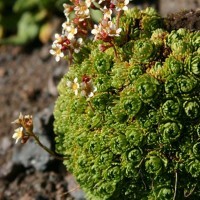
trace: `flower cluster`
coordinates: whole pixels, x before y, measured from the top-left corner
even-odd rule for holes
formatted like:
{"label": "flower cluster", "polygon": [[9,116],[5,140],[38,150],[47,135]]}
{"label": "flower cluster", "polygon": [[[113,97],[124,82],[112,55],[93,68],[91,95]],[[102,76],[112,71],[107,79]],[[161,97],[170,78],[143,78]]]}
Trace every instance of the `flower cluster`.
{"label": "flower cluster", "polygon": [[82,82],[80,83],[79,84],[77,76],[73,81],[67,80],[66,84],[69,88],[73,90],[74,94],[77,96],[79,92],[79,90],[81,90],[80,92],[81,96],[83,96],[87,98],[90,98],[94,96],[94,94],[97,90],[98,89],[94,86],[92,81],[90,77],[86,75],[83,75],[82,78]]}
{"label": "flower cluster", "polygon": [[[68,5],[69,4],[63,4],[64,9],[64,13],[66,17],[66,21],[62,25],[62,34],[55,33],[55,39],[52,45],[52,49],[50,51],[51,54],[54,55],[57,62],[60,61],[60,58],[64,57],[67,50],[70,56],[73,52],[78,53],[80,49],[83,44],[83,40],[91,34],[91,33],[95,35],[94,40],[100,40],[111,43],[113,38],[114,37],[118,36],[121,31],[117,22],[116,23],[112,22],[112,16],[115,11],[119,19],[121,12],[127,10],[128,8],[127,6],[130,0],[101,0],[97,1],[93,0],[71,0],[72,4]],[[93,22],[90,10],[99,10],[99,15],[103,15],[98,25]]]}
{"label": "flower cluster", "polygon": [[16,139],[16,144],[20,138],[21,139],[21,143],[26,143],[30,136],[30,133],[32,133],[33,127],[33,120],[31,115],[24,115],[23,117],[22,113],[20,113],[18,119],[17,119],[11,123],[19,125],[21,126],[16,129],[15,130],[14,135],[13,133],[13,138]]}
{"label": "flower cluster", "polygon": [[94,40],[101,40],[105,42],[110,42],[112,41],[112,37],[115,36],[119,36],[119,32],[120,33],[122,29],[121,28],[117,28],[115,24],[111,21],[108,20],[108,18],[104,19],[103,19],[101,23],[98,25],[94,25],[94,29],[90,32],[95,35]]}

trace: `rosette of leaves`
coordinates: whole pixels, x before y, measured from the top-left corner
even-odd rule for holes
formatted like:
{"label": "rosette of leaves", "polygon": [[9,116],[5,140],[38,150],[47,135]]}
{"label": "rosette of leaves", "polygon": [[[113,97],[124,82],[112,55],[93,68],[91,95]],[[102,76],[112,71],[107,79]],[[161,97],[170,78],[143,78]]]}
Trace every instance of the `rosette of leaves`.
{"label": "rosette of leaves", "polygon": [[[200,159],[199,155],[200,149],[200,88],[199,41],[197,32],[190,32],[184,29],[170,32],[163,29],[163,20],[152,8],[144,11],[133,9],[124,13],[119,23],[123,28],[121,36],[114,39],[115,49],[111,48],[101,52],[99,48],[99,42],[87,43],[75,57],[74,63],[59,84],[59,96],[56,102],[54,113],[57,151],[70,159],[64,162],[69,170],[74,174],[81,187],[85,192],[88,199],[97,200],[108,199],[112,200],[125,199],[146,199],[199,199],[200,189]],[[81,95],[81,84],[82,80],[91,82],[97,89],[91,97]],[[72,88],[67,86],[68,81],[72,82],[76,77],[80,85],[77,96]]]}

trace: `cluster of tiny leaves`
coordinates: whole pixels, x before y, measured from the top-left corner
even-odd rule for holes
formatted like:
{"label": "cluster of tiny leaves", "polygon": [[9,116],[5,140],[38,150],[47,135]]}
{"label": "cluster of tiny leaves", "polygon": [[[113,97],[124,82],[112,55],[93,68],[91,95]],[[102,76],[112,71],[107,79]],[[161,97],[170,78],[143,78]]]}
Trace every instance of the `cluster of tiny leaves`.
{"label": "cluster of tiny leaves", "polygon": [[[115,38],[115,49],[109,48],[103,52],[99,50],[99,41],[88,43],[74,58],[74,63],[59,84],[59,96],[57,100],[54,113],[55,117],[55,127],[57,147],[57,151],[70,158],[65,161],[68,170],[72,172],[89,199],[96,200],[111,199],[152,200],[157,199],[162,200],[173,199],[176,195],[176,199],[198,199],[200,195],[200,98],[200,33],[181,29],[168,32],[164,29],[164,24],[162,19],[153,9],[149,8],[145,10],[131,9],[125,12],[119,22],[122,29],[120,36]],[[89,98],[79,95],[75,95],[72,89],[66,86],[66,82],[77,77],[80,83],[83,75],[89,77],[97,89],[93,97]]]}

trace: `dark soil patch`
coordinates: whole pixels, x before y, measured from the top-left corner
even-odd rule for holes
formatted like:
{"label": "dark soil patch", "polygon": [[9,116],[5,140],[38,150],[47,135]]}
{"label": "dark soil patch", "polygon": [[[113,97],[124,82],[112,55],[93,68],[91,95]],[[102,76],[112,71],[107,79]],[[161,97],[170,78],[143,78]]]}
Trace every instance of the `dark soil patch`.
{"label": "dark soil patch", "polygon": [[174,14],[170,14],[167,18],[167,25],[168,30],[183,28],[186,28],[192,31],[196,30],[200,30],[200,9],[196,9],[198,10],[182,11]]}

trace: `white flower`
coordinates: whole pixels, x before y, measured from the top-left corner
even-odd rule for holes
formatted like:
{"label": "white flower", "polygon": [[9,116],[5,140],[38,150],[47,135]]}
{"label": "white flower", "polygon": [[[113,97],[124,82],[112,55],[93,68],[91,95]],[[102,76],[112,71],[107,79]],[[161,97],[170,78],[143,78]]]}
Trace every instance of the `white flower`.
{"label": "white flower", "polygon": [[100,4],[106,0],[99,0],[98,3],[99,4]]}
{"label": "white flower", "polygon": [[67,18],[72,10],[72,6],[68,4],[64,3],[63,5],[64,9],[64,13]]}
{"label": "white flower", "polygon": [[15,129],[15,131],[12,137],[12,138],[17,140],[16,141],[15,143],[17,143],[19,139],[23,137],[23,127],[18,127],[20,128]]}
{"label": "white flower", "polygon": [[64,53],[62,51],[62,45],[57,43],[53,43],[52,45],[52,49],[50,50],[50,54],[54,55],[55,57],[55,59],[57,62],[60,61],[61,56],[62,57],[64,57]]}
{"label": "white flower", "polygon": [[95,35],[99,34],[101,30],[100,31],[100,27],[95,24],[94,27],[95,28],[91,30],[91,33]]}
{"label": "white flower", "polygon": [[91,4],[91,2],[87,1],[86,2],[82,1],[80,1],[78,5],[74,8],[75,12],[75,14],[79,19],[79,21],[84,21],[85,19],[90,17],[90,12],[88,8],[90,8],[87,6]]}
{"label": "white flower", "polygon": [[95,92],[97,91],[97,88],[94,86],[92,81],[91,80],[88,82],[83,82],[81,83],[81,87],[82,91],[81,89],[81,95],[86,97],[89,98],[93,97]]}
{"label": "white flower", "polygon": [[105,5],[104,8],[100,8],[100,9],[103,13],[103,18],[106,19],[107,18],[111,20],[112,10],[107,8]]}
{"label": "white flower", "polygon": [[61,43],[63,40],[63,36],[57,33],[54,35],[55,39],[53,43],[58,44],[56,43]]}
{"label": "white flower", "polygon": [[75,27],[71,25],[72,26],[68,26],[66,30],[68,34],[67,33],[67,38],[70,40],[74,38],[74,36],[78,31],[76,27],[75,29]]}
{"label": "white flower", "polygon": [[65,35],[70,41],[73,37],[74,39],[74,35],[77,34],[78,30],[74,25],[74,24],[69,21],[69,18],[67,18],[67,22],[66,20],[62,25],[63,30],[62,31],[63,35]]}
{"label": "white flower", "polygon": [[97,26],[98,25],[94,25],[94,29],[92,29],[91,33],[95,35],[94,41],[95,40],[99,39],[105,41],[110,37],[119,36],[119,33],[123,30],[120,28],[117,29],[116,25],[111,21],[108,20],[108,18],[104,19],[103,19],[101,23]]}
{"label": "white flower", "polygon": [[73,38],[71,41],[70,46],[74,51],[76,53],[78,53],[79,52],[81,47],[83,44],[83,39],[81,38],[77,39]]}
{"label": "white flower", "polygon": [[78,82],[78,78],[76,77],[73,82],[72,82],[68,80],[66,84],[66,85],[74,91],[75,95],[78,95],[78,91],[79,87],[80,87]]}
{"label": "white flower", "polygon": [[85,0],[85,3],[88,8],[90,8],[92,1],[93,0]]}
{"label": "white flower", "polygon": [[71,24],[70,19],[68,17],[67,19],[63,24],[62,22],[62,27],[65,32],[69,26],[70,28]]}
{"label": "white flower", "polygon": [[116,29],[116,25],[113,23],[111,22],[113,21],[109,21],[108,24],[109,29],[108,30],[108,35],[111,36],[119,36],[119,35],[122,30],[121,28]]}
{"label": "white flower", "polygon": [[110,1],[116,6],[116,11],[118,11],[125,10],[123,11],[128,10],[128,6],[127,5],[129,4],[129,0],[114,0]]}

